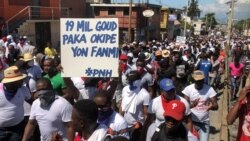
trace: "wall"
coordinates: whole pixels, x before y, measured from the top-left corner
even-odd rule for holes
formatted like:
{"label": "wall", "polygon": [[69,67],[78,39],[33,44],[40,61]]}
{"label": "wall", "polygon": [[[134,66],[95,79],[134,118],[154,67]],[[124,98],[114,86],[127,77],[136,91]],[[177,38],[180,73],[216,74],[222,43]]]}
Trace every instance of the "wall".
{"label": "wall", "polygon": [[69,12],[70,12],[70,15],[68,15],[72,18],[84,18],[85,16],[85,11],[86,5],[85,0],[61,0],[61,6],[63,7],[67,7],[71,9]]}
{"label": "wall", "polygon": [[51,31],[51,40],[52,46],[56,48],[58,44],[58,43],[60,40],[60,22],[58,21],[54,21],[50,23]]}
{"label": "wall", "polygon": [[29,41],[33,42],[34,45],[36,45],[35,30],[35,23],[33,22],[25,22],[25,23],[21,25],[18,29],[18,32],[20,36],[27,36]]}
{"label": "wall", "polygon": [[4,12],[5,14],[4,7],[4,0],[0,0],[0,17],[4,17]]}
{"label": "wall", "polygon": [[[123,15],[123,9],[125,8],[121,7],[117,7],[116,10],[116,14],[114,15],[108,15],[108,8],[104,7],[94,7],[100,10],[99,15],[100,16],[94,16],[97,18],[118,18],[119,22],[119,27],[122,28],[128,28],[129,26],[129,16]],[[137,11],[133,8],[131,20],[131,28],[135,28],[139,25],[137,24],[139,19],[138,18]]]}
{"label": "wall", "polygon": [[27,6],[21,5],[9,5],[9,1],[7,0],[1,0],[1,1],[0,3],[4,5],[2,5],[3,7],[3,17],[4,17],[6,21],[17,13],[21,10]]}

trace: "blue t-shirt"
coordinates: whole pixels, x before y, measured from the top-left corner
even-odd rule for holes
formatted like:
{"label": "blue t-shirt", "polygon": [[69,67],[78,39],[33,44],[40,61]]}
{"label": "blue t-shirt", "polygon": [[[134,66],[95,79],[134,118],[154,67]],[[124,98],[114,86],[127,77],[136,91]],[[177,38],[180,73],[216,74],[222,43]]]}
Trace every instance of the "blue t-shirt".
{"label": "blue t-shirt", "polygon": [[198,69],[204,72],[205,78],[204,82],[208,84],[209,72],[211,71],[212,67],[212,65],[210,61],[206,60],[200,60],[200,61],[197,66]]}

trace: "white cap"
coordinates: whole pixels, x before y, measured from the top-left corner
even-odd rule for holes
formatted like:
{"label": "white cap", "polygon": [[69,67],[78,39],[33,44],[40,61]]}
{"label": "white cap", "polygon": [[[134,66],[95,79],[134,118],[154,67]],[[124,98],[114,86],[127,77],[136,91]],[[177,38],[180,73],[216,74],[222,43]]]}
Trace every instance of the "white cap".
{"label": "white cap", "polygon": [[132,53],[128,53],[127,55],[128,57],[132,57],[133,59],[133,54]]}
{"label": "white cap", "polygon": [[9,39],[13,39],[12,35],[9,35],[5,38]]}
{"label": "white cap", "polygon": [[212,48],[208,49],[214,53],[215,52],[215,48],[211,47]]}

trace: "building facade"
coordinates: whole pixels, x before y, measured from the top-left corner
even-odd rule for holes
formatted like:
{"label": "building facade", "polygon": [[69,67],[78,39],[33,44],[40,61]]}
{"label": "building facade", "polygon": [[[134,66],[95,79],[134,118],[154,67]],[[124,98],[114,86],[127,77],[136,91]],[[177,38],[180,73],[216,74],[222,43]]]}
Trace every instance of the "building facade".
{"label": "building facade", "polygon": [[51,42],[54,47],[59,47],[60,35],[60,23],[59,18],[85,18],[85,0],[75,0],[72,3],[72,0],[0,0],[0,19],[4,19],[4,25],[1,29],[3,35],[11,34],[14,32],[18,32],[19,36],[27,36],[30,41],[40,50],[38,51],[43,51],[44,47],[46,46],[46,42]]}
{"label": "building facade", "polygon": [[[149,4],[148,5],[142,4],[132,4],[131,26],[132,40],[137,41],[139,40],[142,41],[153,39],[159,39],[160,31],[160,10],[161,6],[157,5]],[[107,4],[90,4],[93,8],[95,18],[118,18],[119,22],[119,35],[120,43],[128,41],[129,18],[129,4],[109,4],[105,3]],[[143,15],[143,11],[147,9],[150,9],[154,11],[154,15],[152,17],[148,18],[144,17]]]}

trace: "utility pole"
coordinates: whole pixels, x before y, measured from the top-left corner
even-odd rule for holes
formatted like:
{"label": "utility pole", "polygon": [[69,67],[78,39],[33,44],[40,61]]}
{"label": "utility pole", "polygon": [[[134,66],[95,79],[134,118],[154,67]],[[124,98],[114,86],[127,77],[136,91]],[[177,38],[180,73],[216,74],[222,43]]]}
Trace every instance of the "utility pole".
{"label": "utility pole", "polygon": [[231,0],[230,9],[230,15],[228,21],[228,33],[227,44],[230,45],[230,41],[232,32],[232,27],[234,12],[234,8],[235,0]]}
{"label": "utility pole", "polygon": [[128,42],[131,43],[131,25],[132,11],[132,0],[130,0],[129,3],[129,22],[128,35]]}
{"label": "utility pole", "polygon": [[[228,57],[229,59],[229,49],[231,49],[230,44],[231,37],[232,31],[232,27],[234,12],[234,8],[235,0],[231,0],[230,6],[230,10],[229,14],[231,14],[227,17],[229,17],[228,20],[228,29],[227,42],[225,50],[226,55],[225,64],[225,68],[226,72],[225,76],[228,81],[229,81],[229,67],[228,65],[229,61]],[[228,93],[228,89],[227,86],[225,91]],[[232,95],[230,94],[229,94],[230,96]]]}
{"label": "utility pole", "polygon": [[185,19],[184,30],[184,36],[186,36],[186,32],[187,24],[187,18],[189,5],[189,0],[187,0],[187,6],[185,10],[185,17],[186,15]]}

